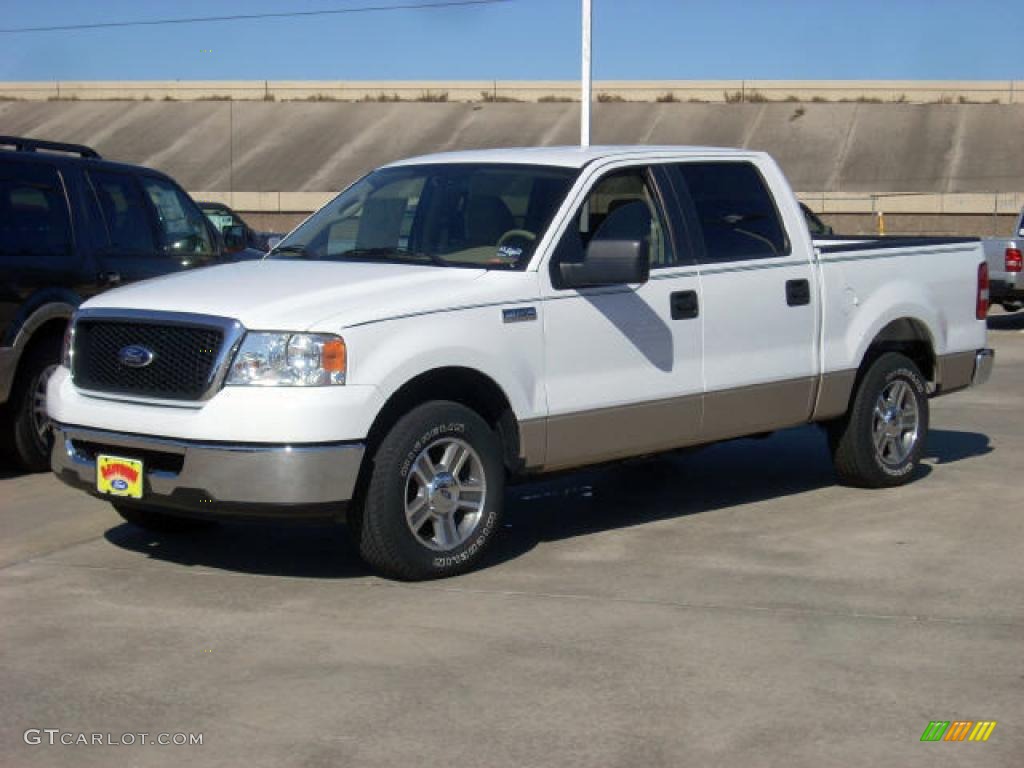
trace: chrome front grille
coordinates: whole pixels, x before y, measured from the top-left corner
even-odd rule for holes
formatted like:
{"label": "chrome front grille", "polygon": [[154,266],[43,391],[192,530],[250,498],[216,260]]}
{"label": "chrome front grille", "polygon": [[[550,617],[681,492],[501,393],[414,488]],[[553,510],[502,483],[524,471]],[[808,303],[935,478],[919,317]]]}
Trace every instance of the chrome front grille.
{"label": "chrome front grille", "polygon": [[244,331],[239,324],[224,318],[140,311],[107,313],[103,310],[84,310],[76,316],[74,324],[71,371],[74,384],[83,390],[151,399],[192,401],[204,399],[212,394],[228,357]]}

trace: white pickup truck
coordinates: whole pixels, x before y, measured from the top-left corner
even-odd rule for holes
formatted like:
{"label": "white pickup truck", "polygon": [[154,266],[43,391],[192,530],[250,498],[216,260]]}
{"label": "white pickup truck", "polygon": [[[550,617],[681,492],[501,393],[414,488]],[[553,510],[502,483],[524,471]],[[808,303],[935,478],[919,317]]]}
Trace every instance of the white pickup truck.
{"label": "white pickup truck", "polygon": [[1022,210],[1014,228],[1014,238],[985,238],[981,241],[990,272],[991,284],[991,300],[993,304],[1000,304],[1008,311],[1016,311],[1024,307],[1024,210]]}
{"label": "white pickup truck", "polygon": [[415,158],[372,171],[310,217],[263,260],[215,267],[109,291],[83,304],[68,332],[63,365],[50,381],[47,400],[56,431],[52,468],[68,484],[111,501],[128,522],[164,530],[222,516],[346,517],[364,559],[386,575],[410,580],[449,575],[474,566],[499,529],[506,480],[666,451],[814,422],[826,425],[840,480],[872,488],[907,483],[921,457],[928,427],[928,398],[985,381],[994,360],[986,346],[987,270],[976,238],[812,243],[798,202],[773,159],[757,152],[700,148],[617,147],[472,151]]}

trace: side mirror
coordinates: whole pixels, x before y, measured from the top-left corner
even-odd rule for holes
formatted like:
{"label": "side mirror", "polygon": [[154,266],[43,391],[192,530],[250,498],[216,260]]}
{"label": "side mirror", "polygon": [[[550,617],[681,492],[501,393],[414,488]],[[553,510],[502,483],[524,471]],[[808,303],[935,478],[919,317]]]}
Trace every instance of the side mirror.
{"label": "side mirror", "polygon": [[823,231],[823,235],[830,236],[834,235],[834,228],[830,225],[826,225]]}
{"label": "side mirror", "polygon": [[644,241],[610,240],[591,241],[587,249],[583,262],[560,263],[559,268],[562,285],[567,288],[576,288],[645,283],[649,279],[650,268],[648,246]]}
{"label": "side mirror", "polygon": [[284,238],[280,235],[272,235],[267,238],[267,247],[268,251],[274,249]]}
{"label": "side mirror", "polygon": [[224,228],[222,234],[226,253],[237,253],[245,248],[246,243],[244,226],[240,225],[232,225]]}

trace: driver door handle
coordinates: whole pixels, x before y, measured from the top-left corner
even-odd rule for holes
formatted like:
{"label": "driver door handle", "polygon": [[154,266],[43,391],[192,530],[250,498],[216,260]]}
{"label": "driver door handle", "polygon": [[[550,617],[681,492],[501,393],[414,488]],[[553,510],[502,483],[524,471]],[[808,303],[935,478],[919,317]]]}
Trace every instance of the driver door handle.
{"label": "driver door handle", "polygon": [[105,286],[118,285],[121,281],[121,277],[119,272],[115,271],[102,271],[97,274],[97,280],[101,285]]}
{"label": "driver door handle", "polygon": [[699,299],[696,291],[692,290],[674,292],[670,294],[670,302],[671,318],[674,320],[698,318],[699,314]]}

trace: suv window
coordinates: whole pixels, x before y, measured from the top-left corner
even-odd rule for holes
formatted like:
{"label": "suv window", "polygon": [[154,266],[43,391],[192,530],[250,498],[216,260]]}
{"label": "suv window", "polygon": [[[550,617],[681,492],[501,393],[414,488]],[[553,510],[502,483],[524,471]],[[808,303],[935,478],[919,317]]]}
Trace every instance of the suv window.
{"label": "suv window", "polygon": [[71,228],[64,187],[56,170],[50,166],[28,163],[2,163],[0,167],[0,256],[61,256],[70,253],[72,247]]}
{"label": "suv window", "polygon": [[90,171],[89,176],[96,194],[107,230],[110,246],[115,252],[152,254],[155,250],[153,235],[148,212],[140,189],[132,176],[124,174],[101,171]]}
{"label": "suv window", "polygon": [[790,253],[790,245],[771,194],[755,165],[743,162],[703,162],[680,164],[675,167],[683,180],[693,203],[705,246],[702,260],[709,262],[735,261],[785,256]]}
{"label": "suv window", "polygon": [[158,178],[144,176],[142,179],[145,190],[157,213],[163,250],[176,254],[213,254],[214,248],[205,217],[195,204],[176,186]]}
{"label": "suv window", "polygon": [[675,265],[676,261],[668,236],[664,218],[657,203],[645,169],[634,168],[614,172],[600,179],[593,187],[563,236],[553,263],[582,261],[585,250],[592,240],[645,240],[648,244],[652,270]]}

